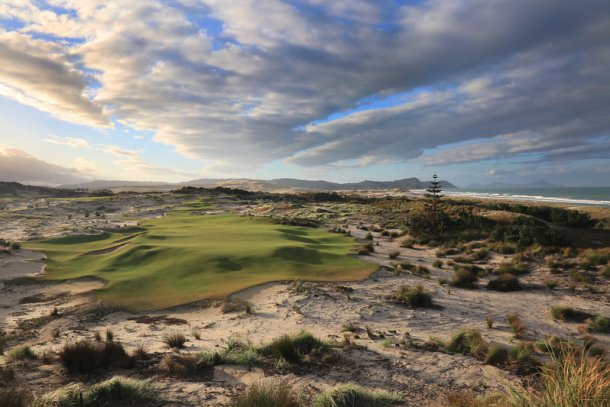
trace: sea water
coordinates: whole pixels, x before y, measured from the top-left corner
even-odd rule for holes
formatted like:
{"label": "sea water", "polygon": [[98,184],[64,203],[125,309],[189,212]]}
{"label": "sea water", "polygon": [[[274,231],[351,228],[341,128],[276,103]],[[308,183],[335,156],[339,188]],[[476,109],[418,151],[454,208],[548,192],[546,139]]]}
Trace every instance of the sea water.
{"label": "sea water", "polygon": [[[553,203],[561,203],[565,204],[595,206],[610,207],[610,187],[561,187],[557,188],[523,188],[489,189],[451,189],[443,190],[442,194],[448,197],[465,197],[482,198],[499,199]],[[412,192],[424,193],[424,190],[416,190]]]}

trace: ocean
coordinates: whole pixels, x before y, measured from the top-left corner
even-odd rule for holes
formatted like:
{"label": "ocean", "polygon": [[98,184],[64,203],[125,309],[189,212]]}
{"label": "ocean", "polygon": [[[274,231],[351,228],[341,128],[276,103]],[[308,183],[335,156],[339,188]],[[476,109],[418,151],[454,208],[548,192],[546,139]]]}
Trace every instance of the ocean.
{"label": "ocean", "polygon": [[[453,189],[443,190],[443,194],[448,197],[469,197],[526,201],[567,204],[576,206],[580,205],[593,206],[610,207],[610,187],[562,187],[560,188],[521,188],[499,189]],[[413,192],[426,192],[422,190],[416,190]]]}

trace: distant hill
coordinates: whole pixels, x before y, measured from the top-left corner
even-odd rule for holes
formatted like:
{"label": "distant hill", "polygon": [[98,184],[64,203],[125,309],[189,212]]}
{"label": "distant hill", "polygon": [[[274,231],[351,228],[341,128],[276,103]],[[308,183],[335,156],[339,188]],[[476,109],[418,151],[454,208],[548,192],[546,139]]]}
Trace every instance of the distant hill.
{"label": "distant hill", "polygon": [[466,187],[466,189],[500,189],[523,188],[559,188],[564,186],[560,184],[555,184],[542,180],[538,180],[525,184],[501,183],[480,184],[474,183]]}
{"label": "distant hill", "polygon": [[59,188],[72,189],[83,189],[81,188],[96,189],[118,187],[141,186],[170,185],[165,182],[156,182],[150,181],[146,182],[136,181],[102,180],[96,180],[94,181],[77,184],[68,184],[60,185]]}
{"label": "distant hill", "polygon": [[64,189],[48,187],[24,185],[16,182],[6,182],[0,181],[0,196],[31,197],[49,197],[62,198],[73,197],[96,196],[103,196],[112,195],[112,192],[105,190],[94,191],[70,189]]}
{"label": "distant hill", "polygon": [[[292,187],[313,189],[320,190],[382,190],[401,189],[405,190],[412,189],[426,189],[430,185],[430,181],[421,181],[417,178],[410,178],[392,181],[370,181],[366,180],[358,183],[336,183],[322,180],[312,181],[287,178],[276,179],[268,180],[272,183],[287,187]],[[447,181],[440,181],[440,186],[444,189],[456,189],[456,186]]]}
{"label": "distant hill", "polygon": [[233,181],[244,181],[249,179],[241,178],[199,178],[201,179],[196,179],[185,182],[183,182],[175,184],[176,185],[209,185],[216,184],[224,182]]}

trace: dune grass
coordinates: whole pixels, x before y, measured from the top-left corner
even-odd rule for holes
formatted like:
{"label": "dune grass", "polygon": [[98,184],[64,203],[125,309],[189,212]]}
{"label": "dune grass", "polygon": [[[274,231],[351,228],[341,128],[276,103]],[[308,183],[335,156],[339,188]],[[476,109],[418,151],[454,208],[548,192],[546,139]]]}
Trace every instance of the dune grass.
{"label": "dune grass", "polygon": [[108,231],[100,235],[75,235],[61,238],[36,240],[23,245],[30,249],[42,250],[48,255],[46,273],[41,279],[60,280],[89,276],[105,279],[109,283],[97,293],[108,304],[134,310],[161,309],[207,298],[219,298],[254,285],[272,281],[301,279],[315,281],[356,280],[365,278],[379,267],[373,264],[360,261],[347,255],[356,243],[354,239],[312,228],[283,226],[268,218],[257,217],[251,218],[232,215],[204,216],[192,215],[193,210],[212,209],[211,200],[205,198],[190,204],[188,209],[174,210],[163,218],[143,220],[138,228]]}

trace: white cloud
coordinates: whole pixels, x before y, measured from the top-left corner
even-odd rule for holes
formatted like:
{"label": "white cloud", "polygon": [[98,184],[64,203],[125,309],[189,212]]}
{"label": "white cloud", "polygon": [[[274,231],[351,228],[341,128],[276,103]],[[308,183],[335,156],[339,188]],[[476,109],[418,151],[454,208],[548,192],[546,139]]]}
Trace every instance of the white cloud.
{"label": "white cloud", "polygon": [[30,184],[43,184],[56,186],[60,184],[84,182],[88,180],[88,176],[83,172],[76,168],[68,168],[46,162],[36,158],[20,150],[11,148],[0,148],[0,181],[11,181]]}
{"label": "white cloud", "polygon": [[51,139],[44,139],[45,142],[62,145],[66,145],[77,148],[82,148],[97,149],[89,145],[88,141],[80,138],[64,137],[56,136],[50,134]]}

